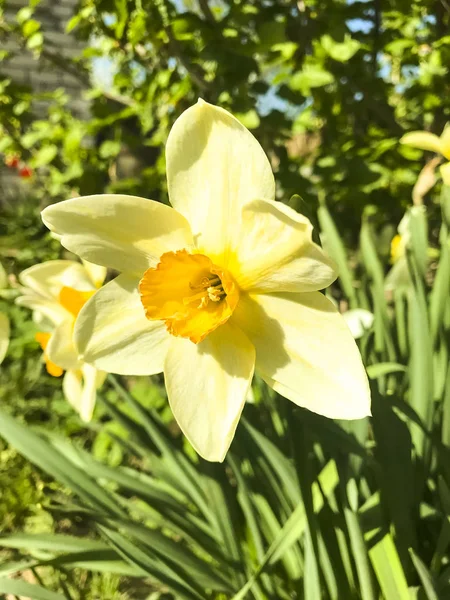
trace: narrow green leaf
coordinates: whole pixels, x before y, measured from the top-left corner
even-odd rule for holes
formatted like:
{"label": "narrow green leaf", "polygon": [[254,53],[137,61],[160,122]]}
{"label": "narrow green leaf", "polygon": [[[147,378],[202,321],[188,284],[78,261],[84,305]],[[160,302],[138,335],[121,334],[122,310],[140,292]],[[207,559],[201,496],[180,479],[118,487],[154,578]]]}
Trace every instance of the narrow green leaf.
{"label": "narrow green leaf", "polygon": [[[238,490],[238,500],[244,515],[250,538],[255,550],[256,555],[256,559],[258,563],[262,562],[264,557],[264,547],[261,533],[257,521],[257,519],[253,505],[251,501],[251,494],[245,478],[232,454],[228,452],[227,461],[229,463],[237,482]],[[271,596],[274,594],[274,588],[271,579],[267,574],[262,574],[261,580],[265,588]]]}
{"label": "narrow green leaf", "polygon": [[[428,320],[426,300],[422,282],[416,275],[414,287],[410,288],[408,296],[409,311],[408,320],[408,327],[410,350],[409,372],[410,388],[410,403],[427,428],[430,428],[433,408],[433,371],[432,348]],[[421,432],[415,427],[412,431],[414,444],[418,453],[423,455],[425,443]]]}
{"label": "narrow green leaf", "polygon": [[[252,500],[259,515],[261,523],[261,527],[267,540],[270,541],[274,539],[279,535],[282,528],[277,518],[265,497],[258,494],[253,494]],[[299,579],[303,571],[303,564],[294,545],[289,550],[285,551],[281,557],[281,561],[283,565],[289,580],[294,580]]]}
{"label": "narrow green leaf", "polygon": [[303,585],[304,591],[304,596],[305,600],[315,600],[322,596],[318,563],[316,555],[316,549],[315,549],[310,530],[310,521],[307,520],[304,539],[304,550],[305,560]]}
{"label": "narrow green leaf", "polygon": [[323,242],[326,250],[333,258],[337,264],[339,272],[339,279],[345,294],[349,300],[352,307],[357,307],[357,302],[352,272],[348,265],[348,261],[345,247],[342,241],[335,224],[329,212],[324,199],[322,199],[318,210],[318,217],[322,233],[324,238]]}
{"label": "narrow green leaf", "polygon": [[424,278],[426,272],[428,260],[428,228],[427,217],[425,209],[423,206],[414,206],[408,211],[410,219],[409,222],[409,227],[411,235],[411,248],[417,268],[421,277]]}
{"label": "narrow green leaf", "polygon": [[438,593],[436,589],[434,584],[433,579],[429,571],[421,559],[417,555],[411,547],[409,550],[412,561],[421,581],[428,600],[439,600]]}
{"label": "narrow green leaf", "polygon": [[277,446],[248,422],[246,419],[242,419],[242,422],[252,438],[256,443],[261,452],[279,478],[285,492],[288,496],[292,506],[296,506],[301,499],[301,496],[294,467],[291,461],[287,459]]}
{"label": "narrow green leaf", "polygon": [[360,592],[362,600],[376,600],[376,596],[373,584],[366,544],[365,543],[363,533],[360,526],[358,515],[347,504],[344,508],[344,515],[349,535],[352,552],[360,585]]}
{"label": "narrow green leaf", "polygon": [[384,600],[410,600],[410,596],[407,583],[396,548],[391,535],[379,528],[364,535],[369,548],[369,555],[379,584],[382,591]]}
{"label": "narrow green leaf", "polygon": [[394,290],[395,319],[398,347],[399,347],[400,355],[403,359],[407,358],[408,354],[407,324],[405,301],[405,293],[402,287],[401,289]]}
{"label": "narrow green leaf", "polygon": [[101,550],[105,549],[105,543],[99,540],[92,540],[68,535],[51,533],[41,534],[13,533],[12,534],[0,536],[0,547],[16,548],[30,551],[35,550],[43,550],[51,552],[70,552],[92,550]]}
{"label": "narrow green leaf", "polygon": [[432,340],[436,340],[439,330],[442,325],[446,307],[448,306],[450,295],[450,235],[441,246],[441,251],[439,263],[430,297],[430,303],[429,307]]}
{"label": "narrow green leaf", "polygon": [[9,594],[29,598],[33,600],[68,600],[65,596],[55,592],[47,590],[40,586],[27,583],[20,580],[11,579],[2,577],[0,580],[0,593],[5,595]]}
{"label": "narrow green leaf", "polygon": [[386,375],[391,373],[402,372],[407,372],[407,368],[403,365],[398,363],[379,363],[372,365],[367,366],[367,373],[370,379],[377,379],[378,377]]}
{"label": "narrow green leaf", "polygon": [[418,547],[415,532],[414,514],[417,509],[415,503],[415,496],[411,492],[415,485],[415,474],[412,459],[412,447],[411,434],[405,421],[397,415],[390,402],[385,396],[375,395],[373,405],[373,429],[376,442],[375,455],[381,467],[378,472],[380,492],[384,508],[388,513],[395,528],[397,546],[402,562],[406,566],[409,562],[408,547]]}

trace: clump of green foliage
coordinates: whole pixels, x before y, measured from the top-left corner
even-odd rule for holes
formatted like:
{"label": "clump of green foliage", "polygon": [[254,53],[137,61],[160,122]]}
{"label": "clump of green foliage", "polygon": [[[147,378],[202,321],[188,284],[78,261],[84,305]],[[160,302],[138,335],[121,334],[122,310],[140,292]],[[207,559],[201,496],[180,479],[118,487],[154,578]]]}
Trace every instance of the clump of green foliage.
{"label": "clump of green foliage", "polygon": [[[317,203],[317,193],[323,193],[333,208],[338,225],[346,224],[355,233],[365,204],[377,205],[383,218],[400,219],[419,170],[420,151],[397,145],[402,132],[425,128],[440,134],[448,117],[449,99],[444,90],[450,61],[449,12],[441,2],[359,2],[313,0],[305,2],[242,0],[192,1],[146,0],[82,0],[66,29],[85,43],[77,59],[65,58],[38,18],[46,13],[39,0],[34,0],[17,12],[15,19],[0,19],[0,39],[18,43],[36,56],[36,68],[51,64],[55,73],[68,73],[78,81],[90,101],[91,119],[79,120],[70,109],[70,96],[61,88],[37,97],[8,78],[1,84],[0,120],[2,131],[0,153],[18,152],[31,167],[40,169],[40,192],[46,201],[75,192],[85,194],[108,191],[122,191],[166,201],[163,145],[175,117],[200,97],[231,110],[257,135],[276,170],[279,198],[286,200],[296,192],[310,204]],[[32,117],[37,99],[51,101],[47,116]],[[9,0],[1,0],[0,5],[6,15]],[[4,65],[12,51],[4,50]]]}
{"label": "clump of green foliage", "polygon": [[[51,44],[41,20],[41,2],[33,0],[10,20],[11,2],[0,0],[0,40],[12,41],[36,55],[36,65],[51,63],[56,71],[68,70],[79,82],[89,100],[90,119],[77,118],[64,88],[38,95],[8,77],[0,81],[0,154],[19,157],[34,173],[24,185],[26,200],[5,202],[0,217],[0,258],[11,278],[12,297],[16,275],[31,264],[60,257],[59,243],[47,234],[37,215],[41,206],[78,193],[125,192],[167,202],[163,145],[174,119],[200,96],[231,111],[256,135],[273,162],[280,198],[315,220],[328,250],[339,264],[341,278],[331,291],[339,306],[372,311],[376,321],[359,342],[372,386],[373,418],[344,423],[327,420],[292,405],[255,380],[253,405],[248,404],[228,457],[223,465],[205,463],[195,455],[173,423],[160,379],[110,377],[101,394],[93,423],[85,428],[61,396],[60,383],[44,374],[29,314],[2,297],[0,308],[11,316],[13,338],[0,374],[0,480],[5,491],[0,500],[0,593],[51,600],[151,598],[193,600],[265,599],[434,600],[450,596],[450,293],[450,192],[438,187],[409,212],[411,236],[404,259],[404,282],[386,294],[390,240],[407,205],[421,168],[421,152],[397,143],[404,131],[425,128],[440,134],[448,116],[450,98],[443,93],[449,61],[448,12],[442,2],[358,2],[222,0],[216,1],[82,0],[67,29],[85,43],[78,58],[64,58]],[[91,73],[100,58],[112,65],[112,81],[101,86]],[[13,52],[6,43],[0,54],[5,63]],[[48,107],[37,115],[36,101]]]}

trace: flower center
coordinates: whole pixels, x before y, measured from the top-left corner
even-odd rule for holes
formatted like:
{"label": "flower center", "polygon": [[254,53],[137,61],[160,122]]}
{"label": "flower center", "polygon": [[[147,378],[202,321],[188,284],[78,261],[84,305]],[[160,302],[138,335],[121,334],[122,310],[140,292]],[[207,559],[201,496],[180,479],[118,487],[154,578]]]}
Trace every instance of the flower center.
{"label": "flower center", "polygon": [[201,254],[191,254],[185,250],[169,252],[163,254],[158,265],[147,270],[140,281],[139,290],[146,317],[150,320],[164,320],[168,330],[172,335],[187,338],[197,344],[210,333],[229,319],[237,304],[239,297],[237,286],[227,271],[216,265],[206,256]]}

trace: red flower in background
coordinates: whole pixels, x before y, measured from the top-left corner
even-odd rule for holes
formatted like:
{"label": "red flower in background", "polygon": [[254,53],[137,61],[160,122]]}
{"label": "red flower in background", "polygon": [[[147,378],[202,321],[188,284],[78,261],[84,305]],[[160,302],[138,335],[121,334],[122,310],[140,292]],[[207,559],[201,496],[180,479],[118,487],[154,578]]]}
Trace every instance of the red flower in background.
{"label": "red flower in background", "polygon": [[20,163],[20,158],[16,155],[11,155],[6,157],[5,156],[4,163],[5,165],[10,168],[18,168]]}
{"label": "red flower in background", "polygon": [[27,166],[23,166],[25,167],[21,167],[18,171],[19,176],[24,179],[26,179],[31,178],[33,174],[33,170],[29,167]]}

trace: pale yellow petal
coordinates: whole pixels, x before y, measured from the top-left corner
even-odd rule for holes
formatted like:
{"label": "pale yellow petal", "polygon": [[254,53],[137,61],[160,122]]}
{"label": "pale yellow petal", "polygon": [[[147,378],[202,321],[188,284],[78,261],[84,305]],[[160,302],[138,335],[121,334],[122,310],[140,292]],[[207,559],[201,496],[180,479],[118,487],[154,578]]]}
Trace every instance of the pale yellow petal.
{"label": "pale yellow petal", "polygon": [[86,291],[94,289],[94,287],[87,272],[81,263],[75,261],[65,260],[54,260],[37,264],[21,272],[19,276],[19,280],[25,287],[30,289],[43,297],[57,301],[62,287],[71,287],[75,289]]}
{"label": "pale yellow petal", "polygon": [[166,385],[170,404],[175,418],[182,431],[195,449],[204,459],[211,461],[223,461],[231,443],[250,387],[254,369],[255,355],[254,348],[245,335],[236,327],[226,324],[213,332],[203,341],[197,345],[184,338],[172,338],[164,369]]}
{"label": "pale yellow petal", "polygon": [[344,320],[330,301],[317,291],[303,294],[279,294],[242,296],[232,318],[247,335],[256,348],[256,369],[272,387],[297,404],[319,414],[332,418],[347,419],[357,419],[370,415],[370,392],[367,378],[357,346]]}
{"label": "pale yellow petal", "polygon": [[231,255],[227,266],[241,289],[262,292],[303,292],[320,290],[330,285],[337,278],[337,271],[333,262],[312,239],[312,225],[308,219],[294,210],[279,202],[260,200],[255,200],[246,205],[243,210],[243,218],[236,248]]}
{"label": "pale yellow petal", "polygon": [[85,260],[82,260],[82,263],[86,270],[91,280],[95,287],[99,288],[103,284],[107,274],[107,268],[103,266],[95,264]]}
{"label": "pale yellow petal", "polygon": [[0,364],[2,363],[5,357],[8,348],[10,335],[10,327],[9,320],[6,314],[0,312]]}
{"label": "pale yellow petal", "polygon": [[440,167],[440,173],[444,184],[446,185],[450,185],[450,162],[447,162]]}
{"label": "pale yellow petal", "polygon": [[86,304],[79,313],[75,327],[75,343],[84,361],[104,371],[127,375],[149,375],[162,372],[170,336],[166,329],[163,321],[151,321],[146,318],[138,290],[139,278],[121,275],[100,289]]}
{"label": "pale yellow petal", "polygon": [[79,413],[79,406],[81,405],[81,401],[83,386],[82,374],[80,369],[73,370],[69,370],[64,374],[62,386],[64,396],[71,406]]}
{"label": "pale yellow petal", "polygon": [[193,243],[189,225],[184,217],[173,209],[158,202],[134,196],[105,194],[75,198],[49,206],[42,213],[42,219],[49,229],[61,235],[61,244],[85,260],[121,271],[140,275],[151,266],[155,266],[164,252],[190,247]]}
{"label": "pale yellow petal", "polygon": [[66,398],[73,407],[78,413],[83,421],[87,422],[91,421],[95,405],[97,389],[102,385],[106,374],[89,365],[83,364],[79,370],[75,370],[67,371],[63,380],[63,391]]}
{"label": "pale yellow petal", "polygon": [[442,134],[441,135],[440,139],[441,147],[441,152],[444,157],[448,160],[450,160],[450,124],[447,124],[444,129]]}
{"label": "pale yellow petal", "polygon": [[441,142],[440,138],[436,135],[426,131],[415,131],[406,134],[400,139],[400,143],[424,150],[430,151],[438,153],[442,153]]}
{"label": "pale yellow petal", "polygon": [[69,318],[60,323],[53,332],[46,348],[46,353],[50,361],[64,370],[80,368],[80,363],[77,351],[75,347],[73,338],[74,324],[74,318]]}
{"label": "pale yellow petal", "polygon": [[270,163],[259,143],[247,129],[227,111],[200,100],[197,104],[185,111],[174,124],[168,139],[166,149],[167,174],[170,203],[181,213],[189,220],[198,248],[215,260],[227,250],[238,229],[242,206],[249,201],[259,198],[272,200],[275,194],[275,185]]}
{"label": "pale yellow petal", "polygon": [[25,307],[34,311],[37,315],[37,321],[43,317],[52,323],[54,327],[71,317],[70,313],[65,309],[55,300],[51,300],[46,297],[36,294],[31,290],[25,290],[25,295],[17,297],[15,301],[17,305]]}

